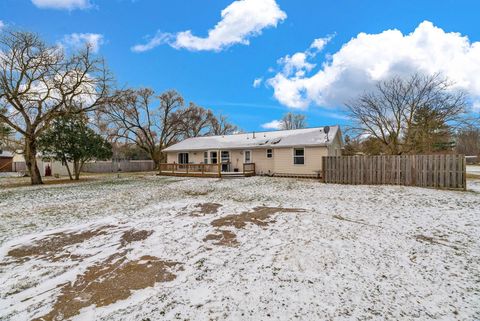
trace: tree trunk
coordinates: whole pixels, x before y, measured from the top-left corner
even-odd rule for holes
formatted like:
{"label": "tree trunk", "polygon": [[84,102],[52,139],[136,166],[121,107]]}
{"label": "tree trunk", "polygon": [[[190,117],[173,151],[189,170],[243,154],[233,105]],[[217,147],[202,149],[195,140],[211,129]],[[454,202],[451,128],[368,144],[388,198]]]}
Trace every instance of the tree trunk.
{"label": "tree trunk", "polygon": [[78,160],[74,160],[74,168],[75,180],[79,180],[80,174],[80,167],[79,162]]}
{"label": "tree trunk", "polygon": [[36,185],[43,184],[42,179],[37,163],[36,154],[37,156],[37,150],[36,141],[34,137],[29,136],[25,136],[25,143],[24,154],[26,166],[29,172],[31,180],[31,185]]}
{"label": "tree trunk", "polygon": [[74,180],[73,179],[68,163],[68,162],[64,156],[63,161],[66,167],[70,180]]}
{"label": "tree trunk", "polygon": [[161,162],[159,159],[153,159],[154,163],[154,170],[159,170]]}

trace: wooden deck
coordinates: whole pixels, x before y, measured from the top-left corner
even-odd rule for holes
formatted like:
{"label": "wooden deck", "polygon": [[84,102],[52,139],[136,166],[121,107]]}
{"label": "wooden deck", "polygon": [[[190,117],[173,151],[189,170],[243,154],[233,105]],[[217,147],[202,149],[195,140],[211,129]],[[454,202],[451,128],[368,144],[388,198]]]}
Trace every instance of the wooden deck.
{"label": "wooden deck", "polygon": [[191,177],[217,178],[221,178],[246,177],[255,176],[255,163],[247,163],[243,164],[242,171],[234,172],[229,171],[229,172],[222,171],[222,164],[188,164],[166,163],[162,163],[159,167],[159,175],[166,176]]}

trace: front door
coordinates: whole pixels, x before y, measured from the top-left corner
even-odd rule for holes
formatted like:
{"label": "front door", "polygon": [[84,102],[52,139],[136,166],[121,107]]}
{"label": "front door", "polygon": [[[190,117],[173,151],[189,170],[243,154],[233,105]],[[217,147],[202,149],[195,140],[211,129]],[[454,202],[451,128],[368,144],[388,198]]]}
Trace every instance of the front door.
{"label": "front door", "polygon": [[244,152],[244,163],[250,163],[252,162],[251,155],[251,151],[249,150],[245,151]]}

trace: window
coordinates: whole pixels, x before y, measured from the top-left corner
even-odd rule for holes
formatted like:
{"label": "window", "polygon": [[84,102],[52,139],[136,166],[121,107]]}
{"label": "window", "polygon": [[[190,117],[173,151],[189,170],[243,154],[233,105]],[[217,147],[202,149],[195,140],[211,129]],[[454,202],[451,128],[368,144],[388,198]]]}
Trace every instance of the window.
{"label": "window", "polygon": [[188,164],[189,162],[189,157],[188,153],[179,153],[178,156],[178,163],[181,164]]}
{"label": "window", "polygon": [[300,165],[304,164],[305,160],[304,153],[304,149],[302,148],[295,148],[294,151],[294,164]]}
{"label": "window", "polygon": [[267,149],[266,152],[266,157],[268,158],[272,158],[273,156],[273,149]]}
{"label": "window", "polygon": [[205,151],[204,154],[204,164],[208,164],[208,152]]}
{"label": "window", "polygon": [[221,159],[222,163],[227,162],[229,162],[229,155],[230,157],[229,151],[221,151]]}
{"label": "window", "polygon": [[210,158],[211,164],[217,164],[218,160],[218,156],[216,151],[212,151],[211,153],[210,151]]}
{"label": "window", "polygon": [[245,158],[244,163],[251,163],[251,151],[247,150],[249,151],[245,151],[244,154]]}

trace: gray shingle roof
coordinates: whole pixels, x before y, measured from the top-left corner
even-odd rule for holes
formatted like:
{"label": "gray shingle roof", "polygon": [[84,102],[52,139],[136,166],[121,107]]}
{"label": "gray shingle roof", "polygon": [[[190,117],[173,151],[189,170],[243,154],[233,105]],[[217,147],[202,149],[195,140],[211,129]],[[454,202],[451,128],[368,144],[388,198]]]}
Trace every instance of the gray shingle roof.
{"label": "gray shingle roof", "polygon": [[298,146],[325,146],[329,145],[340,131],[339,126],[330,126],[330,130],[328,134],[329,141],[322,127],[288,130],[284,130],[255,133],[255,139],[252,133],[236,134],[232,135],[199,137],[187,139],[162,150],[166,152],[217,149],[248,149],[274,147],[276,148]]}

